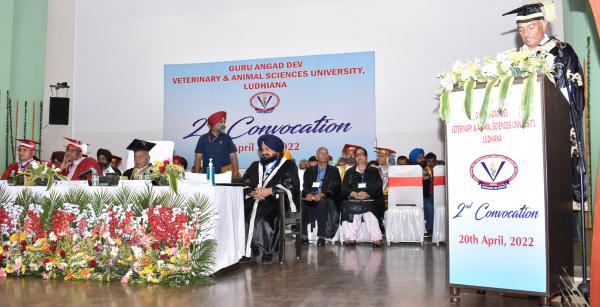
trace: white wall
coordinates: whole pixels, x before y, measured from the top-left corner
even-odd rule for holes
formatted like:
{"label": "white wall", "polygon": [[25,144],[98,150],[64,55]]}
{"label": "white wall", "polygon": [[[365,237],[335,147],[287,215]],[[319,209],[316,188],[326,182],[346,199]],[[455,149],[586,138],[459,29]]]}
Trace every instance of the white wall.
{"label": "white wall", "polygon": [[[373,50],[376,54],[377,137],[379,146],[395,148],[403,155],[416,145],[443,155],[442,127],[437,115],[437,102],[434,94],[436,73],[448,67],[457,59],[469,59],[495,53],[516,46],[513,17],[501,17],[502,13],[522,4],[519,0],[498,1],[466,0],[459,1],[329,0],[284,1],[280,0],[227,0],[215,1],[181,0],[166,1],[160,0],[78,0],[75,8],[74,85],[72,108],[72,135],[91,143],[94,151],[99,145],[111,149],[115,154],[124,155],[124,148],[132,138],[162,139],[163,113],[163,64],[194,63],[274,57],[336,53]],[[50,10],[70,9],[70,4],[57,4],[60,8],[49,8],[49,35],[59,36],[57,31],[50,31],[52,23],[70,23],[71,13],[53,14]],[[51,65],[47,58],[47,84],[55,82],[48,77],[69,65]],[[51,134],[58,135],[62,130],[51,127],[54,131],[45,138],[47,145]],[[56,73],[65,81],[69,81],[67,73]],[[331,149],[334,156],[339,154],[339,149]],[[53,48],[50,37],[48,54]]]}
{"label": "white wall", "polygon": [[[66,143],[62,137],[69,137],[73,134],[71,125],[73,116],[72,108],[70,108],[69,125],[48,125],[49,107],[49,98],[51,94],[49,85],[61,82],[67,82],[71,85],[73,84],[74,52],[75,8],[75,0],[48,0],[48,9],[45,66],[45,75],[43,115],[42,143],[42,159],[48,159],[53,151],[59,151],[64,149]],[[62,89],[58,94],[63,96],[67,93]],[[69,97],[72,97],[72,88],[68,92]]]}

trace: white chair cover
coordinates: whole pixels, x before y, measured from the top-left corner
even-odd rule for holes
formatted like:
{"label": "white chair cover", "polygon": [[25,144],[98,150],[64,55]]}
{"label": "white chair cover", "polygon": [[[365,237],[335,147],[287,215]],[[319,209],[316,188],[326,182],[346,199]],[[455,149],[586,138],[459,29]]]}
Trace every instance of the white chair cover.
{"label": "white chair cover", "polygon": [[423,242],[425,229],[423,207],[422,169],[420,166],[407,165],[389,166],[388,209],[384,216],[384,224],[386,231],[386,240],[388,245],[397,242]]}
{"label": "white chair cover", "polygon": [[232,179],[232,173],[231,171],[227,171],[227,172],[219,174],[215,174],[215,183],[231,183]]}
{"label": "white chair cover", "polygon": [[[170,141],[149,141],[156,144],[149,153],[150,155],[150,163],[154,163],[156,161],[172,160],[173,155],[174,151],[174,142]],[[126,170],[134,167],[134,151],[128,151],[127,161],[126,166]]]}
{"label": "white chair cover", "polygon": [[438,165],[433,168],[433,172],[434,178],[433,182],[434,186],[434,221],[432,237],[432,243],[446,242],[446,190],[445,169],[445,165]]}

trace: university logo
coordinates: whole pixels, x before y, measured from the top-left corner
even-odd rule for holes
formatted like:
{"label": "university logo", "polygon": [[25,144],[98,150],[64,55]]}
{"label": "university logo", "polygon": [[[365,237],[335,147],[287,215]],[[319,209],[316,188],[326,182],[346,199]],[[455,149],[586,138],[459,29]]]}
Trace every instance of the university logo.
{"label": "university logo", "polygon": [[280,99],[278,95],[272,92],[260,92],[253,95],[250,99],[250,106],[254,109],[259,113],[271,113],[280,103]]}
{"label": "university logo", "polygon": [[496,190],[505,189],[508,185],[516,176],[518,172],[518,166],[514,160],[506,156],[497,154],[491,154],[480,157],[473,162],[470,167],[470,176],[480,185],[482,189],[491,190]]}

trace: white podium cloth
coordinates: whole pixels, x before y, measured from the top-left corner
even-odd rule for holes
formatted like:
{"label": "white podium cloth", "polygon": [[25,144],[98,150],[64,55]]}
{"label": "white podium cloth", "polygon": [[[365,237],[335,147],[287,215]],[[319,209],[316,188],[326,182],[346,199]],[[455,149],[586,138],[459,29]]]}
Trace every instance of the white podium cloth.
{"label": "white podium cloth", "polygon": [[423,192],[422,179],[422,170],[421,166],[405,165],[389,166],[388,210],[384,214],[384,224],[386,231],[386,240],[388,245],[397,242],[423,242],[424,236]]}
{"label": "white podium cloth", "polygon": [[[212,226],[207,237],[216,240],[215,264],[210,272],[214,272],[237,263],[244,253],[245,243],[245,225],[243,199],[243,187],[215,186],[197,186],[179,185],[179,194],[184,195],[192,195],[199,193],[206,196],[211,200],[212,208],[214,215],[212,219]],[[70,187],[54,187],[49,191],[44,187],[7,186],[7,190],[11,195],[13,200],[24,189],[29,189],[36,194],[47,195],[52,191],[63,193]],[[97,191],[104,190],[115,192],[119,189],[115,187],[85,187],[86,190],[92,193]],[[169,190],[169,187],[161,186],[153,186],[153,191],[158,194]],[[133,190],[142,190],[147,187],[129,187]]]}
{"label": "white podium cloth", "polygon": [[444,165],[434,166],[433,170],[434,180],[433,179],[434,189],[434,220],[432,238],[432,243],[446,242],[446,192],[445,169]]}

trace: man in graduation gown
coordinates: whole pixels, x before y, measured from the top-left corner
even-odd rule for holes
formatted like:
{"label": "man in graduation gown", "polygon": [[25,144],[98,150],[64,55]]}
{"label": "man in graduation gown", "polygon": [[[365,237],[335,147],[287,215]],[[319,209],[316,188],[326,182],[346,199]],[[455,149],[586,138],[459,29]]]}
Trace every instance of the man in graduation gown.
{"label": "man in graduation gown", "polygon": [[17,139],[20,143],[18,147],[18,161],[12,163],[8,165],[6,169],[1,178],[3,180],[7,180],[14,171],[14,175],[25,170],[35,159],[34,155],[35,153],[35,147],[37,142],[31,140],[27,140]]}
{"label": "man in graduation gown", "polygon": [[348,239],[343,243],[351,246],[355,244],[361,224],[365,222],[374,247],[381,247],[382,234],[376,214],[381,211],[383,204],[383,194],[381,177],[378,168],[367,166],[367,153],[364,148],[360,147],[356,150],[356,165],[348,169],[342,183],[341,195],[342,201],[341,217],[344,236]]}
{"label": "man in graduation gown", "polygon": [[113,166],[111,162],[112,162],[113,156],[112,154],[109,150],[101,148],[97,150],[97,159],[98,163],[100,166],[104,175],[106,176],[108,175],[121,176],[121,171],[117,168]]}
{"label": "man in graduation gown", "polygon": [[149,153],[156,144],[154,143],[138,139],[134,139],[126,149],[134,151],[134,167],[127,170],[122,174],[130,180],[145,180],[146,173],[150,173],[149,167],[151,166]]}
{"label": "man in graduation gown", "polygon": [[231,137],[225,132],[226,126],[225,127],[227,113],[223,111],[219,111],[208,117],[207,122],[209,127],[209,131],[198,139],[195,151],[195,162],[193,172],[198,173],[205,172],[211,158],[216,174],[224,173],[228,171],[232,171],[232,178],[237,179],[241,177],[239,170],[237,155],[237,148],[233,142]]}
{"label": "man in graduation gown", "polygon": [[341,178],[343,180],[345,173],[345,171],[355,165],[356,161],[355,160],[355,150],[361,146],[350,144],[345,144],[342,150],[342,155],[345,159],[346,163],[345,165],[339,167]]}
{"label": "man in graduation gown", "polygon": [[317,165],[308,167],[304,174],[303,183],[302,198],[303,209],[302,213],[303,223],[302,233],[303,237],[307,237],[307,225],[314,227],[315,220],[317,224],[318,246],[324,246],[326,238],[333,238],[337,231],[339,223],[339,216],[338,212],[341,187],[341,183],[340,174],[336,167],[329,165],[329,156],[327,148],[321,146],[317,151],[316,155]]}
{"label": "man in graduation gown", "polygon": [[571,122],[572,168],[572,177],[573,199],[581,203],[581,173],[584,173],[584,200],[586,200],[587,181],[586,166],[580,162],[586,160],[579,157],[579,153],[583,154],[585,150],[579,148],[578,144],[584,145],[582,122],[584,107],[583,71],[576,53],[570,45],[546,34],[548,23],[554,21],[556,16],[553,2],[538,3],[525,5],[502,15],[516,14],[517,29],[524,44],[520,49],[534,51],[543,50],[547,51],[554,56],[555,80],[557,86],[561,91],[570,105],[570,112],[569,117]]}
{"label": "man in graduation gown", "polygon": [[81,141],[64,137],[68,142],[63,161],[60,168],[62,170],[61,174],[65,176],[70,180],[86,180],[91,183],[92,174],[91,170],[95,169],[98,176],[102,176],[103,173],[99,165],[95,159],[89,157],[85,157],[87,154],[88,145]]}
{"label": "man in graduation gown", "polygon": [[244,174],[242,182],[247,186],[244,191],[245,200],[244,204],[246,221],[248,233],[246,244],[246,253],[243,262],[253,261],[260,251],[262,255],[262,262],[266,264],[272,263],[274,253],[279,252],[279,242],[281,234],[278,201],[274,196],[277,191],[284,191],[284,197],[286,209],[296,213],[296,206],[299,206],[300,186],[297,167],[293,162],[283,157],[284,142],[276,136],[267,134],[259,137],[257,144],[260,151],[260,161],[256,161],[251,164]]}

